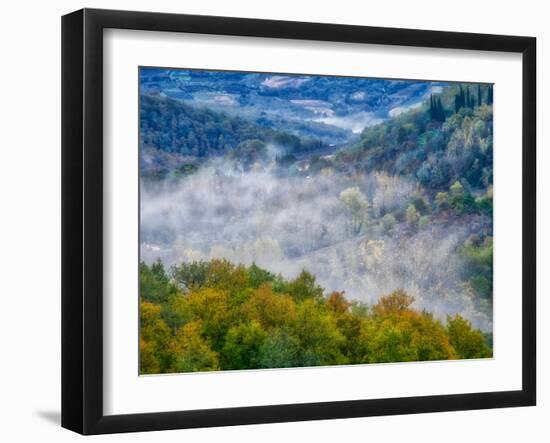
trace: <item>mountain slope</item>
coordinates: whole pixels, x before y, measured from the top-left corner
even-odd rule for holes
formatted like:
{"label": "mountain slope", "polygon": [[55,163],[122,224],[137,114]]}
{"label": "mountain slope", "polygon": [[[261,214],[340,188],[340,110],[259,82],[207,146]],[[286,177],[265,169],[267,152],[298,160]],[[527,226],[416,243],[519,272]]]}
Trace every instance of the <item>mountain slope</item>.
{"label": "mountain slope", "polygon": [[439,98],[442,102],[442,115],[433,116],[428,104],[395,117],[375,126],[366,128],[361,135],[360,140],[339,151],[333,162],[333,166],[340,170],[357,171],[383,170],[392,174],[408,176],[417,180],[428,189],[439,190],[445,189],[458,180],[464,186],[479,190],[487,189],[492,183],[493,157],[493,109],[486,99],[488,86],[480,89],[483,100],[479,102],[472,99],[468,106],[459,106],[458,110],[453,103],[463,89],[457,86],[447,91]]}
{"label": "mountain slope", "polygon": [[203,106],[230,116],[238,116],[266,127],[276,128],[296,135],[317,138],[328,144],[339,144],[350,141],[365,126],[384,119],[418,104],[430,94],[444,87],[446,83],[415,81],[292,74],[281,74],[154,68],[140,68],[140,89],[142,94],[158,94],[194,105]]}
{"label": "mountain slope", "polygon": [[169,172],[182,167],[189,169],[188,165],[196,165],[210,158],[229,155],[245,164],[251,165],[254,161],[264,159],[268,154],[267,150],[270,143],[277,147],[283,155],[303,153],[323,146],[322,142],[309,138],[301,138],[286,132],[255,124],[241,118],[231,117],[219,112],[204,108],[193,107],[183,102],[165,97],[144,94],[140,95],[140,146],[142,150],[142,176],[163,175],[163,171]]}

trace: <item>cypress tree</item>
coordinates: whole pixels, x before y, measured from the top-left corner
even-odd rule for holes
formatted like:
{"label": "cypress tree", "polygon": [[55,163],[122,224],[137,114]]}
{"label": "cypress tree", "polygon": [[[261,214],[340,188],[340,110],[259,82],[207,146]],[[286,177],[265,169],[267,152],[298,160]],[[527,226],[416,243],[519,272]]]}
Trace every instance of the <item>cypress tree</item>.
{"label": "cypress tree", "polygon": [[[436,96],[432,94],[430,96],[429,111],[430,119],[434,121],[445,122],[446,118],[445,112],[442,103],[440,95]],[[456,102],[456,96],[455,98],[455,104]]]}
{"label": "cypress tree", "polygon": [[482,105],[482,98],[481,85],[478,84],[478,90],[477,99],[478,97],[477,105],[478,107]]}
{"label": "cypress tree", "polygon": [[440,96],[436,96],[430,95],[430,116],[431,120],[441,122],[445,122],[446,118],[444,110]]}
{"label": "cypress tree", "polygon": [[456,96],[455,97],[455,112],[457,112],[462,108],[466,106],[467,106],[466,99],[466,97],[464,89],[462,85],[460,85]]}
{"label": "cypress tree", "polygon": [[438,97],[438,113],[439,121],[444,122],[445,122],[446,118],[444,109],[442,104],[441,97]]}

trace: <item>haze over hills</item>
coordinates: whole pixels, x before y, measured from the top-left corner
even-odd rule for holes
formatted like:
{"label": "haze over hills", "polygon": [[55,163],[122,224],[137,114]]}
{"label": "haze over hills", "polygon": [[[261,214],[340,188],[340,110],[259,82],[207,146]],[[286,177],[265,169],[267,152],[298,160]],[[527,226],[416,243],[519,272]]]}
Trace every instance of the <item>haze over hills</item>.
{"label": "haze over hills", "polygon": [[142,68],[140,72],[141,224],[141,259],[148,264],[160,258],[166,266],[222,258],[249,266],[254,263],[290,279],[305,268],[329,291],[345,291],[350,299],[372,303],[391,291],[402,288],[415,297],[415,305],[444,320],[446,315],[459,313],[485,331],[492,331],[492,88],[488,85],[467,85],[412,81]]}

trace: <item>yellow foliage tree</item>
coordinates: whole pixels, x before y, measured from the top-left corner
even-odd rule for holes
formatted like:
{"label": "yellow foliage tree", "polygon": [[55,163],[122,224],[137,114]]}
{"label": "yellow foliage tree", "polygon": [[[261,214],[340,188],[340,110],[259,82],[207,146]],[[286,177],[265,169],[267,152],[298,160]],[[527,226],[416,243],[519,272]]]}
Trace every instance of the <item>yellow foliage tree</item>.
{"label": "yellow foliage tree", "polygon": [[170,330],[161,317],[161,309],[158,305],[148,302],[142,302],[140,305],[140,373],[152,373],[165,372],[171,364],[170,354],[166,346],[170,338]]}
{"label": "yellow foliage tree", "polygon": [[197,320],[186,324],[177,331],[171,343],[171,350],[175,355],[175,360],[172,369],[176,372],[213,371],[220,369],[218,353],[211,349],[209,341],[203,337],[202,332],[203,326],[201,320]]}
{"label": "yellow foliage tree", "polygon": [[296,304],[292,298],[287,295],[274,293],[270,285],[264,284],[254,291],[249,300],[242,305],[242,312],[244,317],[256,321],[264,328],[270,328],[278,326],[283,326],[293,321],[296,317]]}
{"label": "yellow foliage tree", "polygon": [[445,326],[430,314],[413,308],[414,299],[401,288],[382,298],[373,306],[347,300],[343,291],[334,291],[326,296],[313,275],[304,270],[293,280],[288,281],[256,266],[236,266],[225,260],[184,264],[174,268],[174,279],[184,285],[175,286],[164,272],[161,263],[154,263],[154,270],[142,263],[143,277],[142,288],[147,293],[140,306],[140,373],[145,374],[261,368],[436,360],[463,358],[485,358],[493,355],[489,339],[459,315],[448,318]]}

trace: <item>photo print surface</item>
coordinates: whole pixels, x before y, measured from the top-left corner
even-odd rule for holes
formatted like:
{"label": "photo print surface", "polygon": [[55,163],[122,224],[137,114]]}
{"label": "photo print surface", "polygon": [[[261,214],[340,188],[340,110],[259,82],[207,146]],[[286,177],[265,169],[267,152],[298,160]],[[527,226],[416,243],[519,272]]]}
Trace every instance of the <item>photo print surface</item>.
{"label": "photo print surface", "polygon": [[491,358],[493,335],[493,88],[492,84],[144,67],[139,67],[140,236],[140,330],[139,353],[140,375],[152,374]]}

